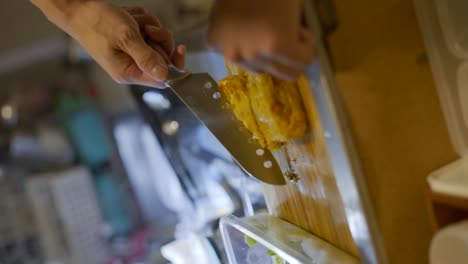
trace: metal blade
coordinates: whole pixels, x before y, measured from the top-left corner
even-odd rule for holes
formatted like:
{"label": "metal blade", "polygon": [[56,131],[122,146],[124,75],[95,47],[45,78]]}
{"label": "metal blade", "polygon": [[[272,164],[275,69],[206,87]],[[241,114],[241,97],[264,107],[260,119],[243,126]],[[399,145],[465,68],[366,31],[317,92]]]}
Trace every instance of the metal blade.
{"label": "metal blade", "polygon": [[260,145],[253,139],[253,136],[228,108],[228,104],[222,97],[218,89],[216,81],[212,79],[210,75],[206,73],[199,73],[195,74],[188,74],[180,78],[167,82],[168,85],[198,118],[224,146],[244,171],[251,176],[263,182],[276,185],[284,185],[286,182],[282,172],[271,152],[266,149],[262,149]]}

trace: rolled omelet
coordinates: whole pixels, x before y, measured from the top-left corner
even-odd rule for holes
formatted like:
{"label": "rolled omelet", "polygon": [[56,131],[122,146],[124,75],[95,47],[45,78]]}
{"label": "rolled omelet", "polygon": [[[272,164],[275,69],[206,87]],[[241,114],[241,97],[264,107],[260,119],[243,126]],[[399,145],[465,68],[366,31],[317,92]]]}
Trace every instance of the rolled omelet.
{"label": "rolled omelet", "polygon": [[227,65],[227,70],[230,75],[219,82],[219,87],[229,104],[236,117],[244,124],[261,146],[273,150],[278,148],[287,141],[296,139],[301,137],[306,133],[308,125],[302,102],[300,96],[297,83],[281,80],[268,74],[254,74],[244,71],[240,67],[232,65]]}

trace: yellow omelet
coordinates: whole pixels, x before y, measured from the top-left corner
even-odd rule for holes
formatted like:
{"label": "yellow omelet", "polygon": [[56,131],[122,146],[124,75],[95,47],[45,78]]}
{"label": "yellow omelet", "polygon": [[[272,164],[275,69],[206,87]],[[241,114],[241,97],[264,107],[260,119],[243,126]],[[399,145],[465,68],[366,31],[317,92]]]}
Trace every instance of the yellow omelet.
{"label": "yellow omelet", "polygon": [[240,67],[228,64],[226,68],[230,75],[219,82],[219,87],[229,104],[236,117],[251,131],[255,138],[262,147],[266,147],[272,150],[276,149],[288,141],[302,137],[306,133],[308,125],[298,88],[298,83],[281,80],[268,74],[254,74],[244,71]]}

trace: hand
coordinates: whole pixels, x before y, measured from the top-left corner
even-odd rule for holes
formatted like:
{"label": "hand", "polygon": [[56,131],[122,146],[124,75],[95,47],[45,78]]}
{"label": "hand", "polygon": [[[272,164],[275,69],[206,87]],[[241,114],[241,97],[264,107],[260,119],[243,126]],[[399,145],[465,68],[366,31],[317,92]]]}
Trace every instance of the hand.
{"label": "hand", "polygon": [[[59,25],[73,37],[78,40],[93,58],[113,79],[119,83],[137,84],[161,88],[166,86],[162,83],[167,77],[169,59],[177,67],[184,68],[185,47],[180,46],[175,49],[172,33],[162,28],[157,18],[147,13],[141,8],[122,8],[103,1],[74,1],[73,9],[67,9],[66,21],[57,21],[49,16],[49,19]],[[47,8],[42,8],[47,16]],[[42,0],[46,1],[56,1],[54,0]]]}
{"label": "hand", "polygon": [[309,31],[303,27],[301,21],[302,15],[301,0],[217,0],[213,9],[208,34],[208,43],[212,48],[221,52],[227,60],[239,63],[247,69],[256,72],[267,72],[286,80],[295,80],[312,61],[314,53],[313,39]]}

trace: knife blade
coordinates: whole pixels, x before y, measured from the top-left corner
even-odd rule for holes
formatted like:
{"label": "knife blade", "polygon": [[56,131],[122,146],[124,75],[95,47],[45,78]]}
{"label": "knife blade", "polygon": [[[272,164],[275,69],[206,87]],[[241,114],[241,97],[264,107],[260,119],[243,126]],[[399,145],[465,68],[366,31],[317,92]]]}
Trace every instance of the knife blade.
{"label": "knife blade", "polygon": [[280,167],[271,153],[268,149],[264,149],[254,140],[253,136],[228,108],[228,104],[224,99],[222,93],[219,91],[217,83],[208,73],[192,73],[188,71],[180,71],[170,64],[169,69],[169,78],[165,83],[210,131],[227,150],[242,169],[249,175],[265,183],[276,185],[284,185],[286,182]]}

